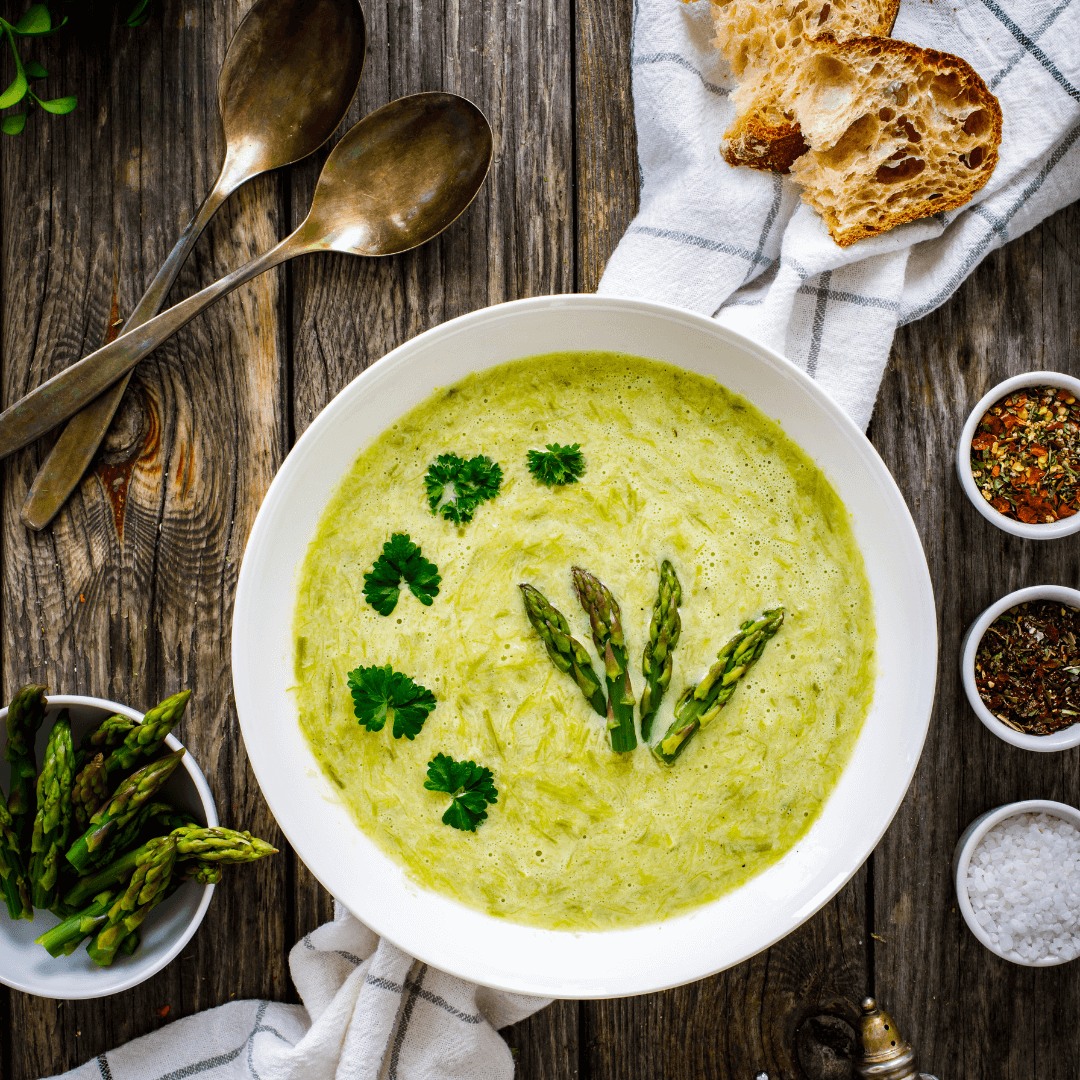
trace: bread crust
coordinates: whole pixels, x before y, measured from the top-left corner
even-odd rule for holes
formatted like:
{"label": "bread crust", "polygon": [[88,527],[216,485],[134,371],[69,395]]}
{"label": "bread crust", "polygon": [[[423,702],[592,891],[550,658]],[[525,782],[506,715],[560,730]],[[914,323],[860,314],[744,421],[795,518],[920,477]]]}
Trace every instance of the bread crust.
{"label": "bread crust", "polygon": [[712,0],[717,46],[728,61],[739,83],[734,99],[738,115],[724,135],[721,151],[728,164],[787,173],[795,160],[808,148],[796,121],[776,107],[776,85],[790,75],[811,52],[818,37],[830,33],[836,41],[858,36],[888,36],[896,19],[900,0]]}
{"label": "bread crust", "polygon": [[[784,94],[811,149],[793,164],[792,176],[803,189],[802,198],[819,212],[836,242],[843,247],[910,221],[964,205],[989,179],[997,163],[1003,123],[1000,105],[979,75],[960,57],[888,38],[863,37],[840,42],[825,34],[800,72],[798,92]],[[840,102],[830,111],[821,102]]]}

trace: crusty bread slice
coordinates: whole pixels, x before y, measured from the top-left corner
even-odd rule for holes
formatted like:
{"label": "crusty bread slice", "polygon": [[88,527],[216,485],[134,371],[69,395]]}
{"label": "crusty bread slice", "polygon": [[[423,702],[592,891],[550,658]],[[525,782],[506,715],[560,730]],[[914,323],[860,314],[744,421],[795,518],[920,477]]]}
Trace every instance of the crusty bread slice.
{"label": "crusty bread slice", "polygon": [[780,105],[793,114],[810,149],[793,163],[790,176],[803,188],[802,198],[820,213],[837,243],[844,247],[908,221],[963,205],[987,182],[997,162],[1003,119],[998,101],[970,65],[958,57],[887,38],[862,38],[839,42],[826,35],[816,41],[813,54],[778,88]]}
{"label": "crusty bread slice", "polygon": [[901,0],[712,0],[717,47],[728,61],[738,83],[733,99],[738,114],[726,133],[721,151],[728,163],[787,173],[793,161],[807,149],[796,122],[777,105],[777,88],[789,80],[811,52],[813,39],[829,31],[838,41],[857,36],[888,36]]}

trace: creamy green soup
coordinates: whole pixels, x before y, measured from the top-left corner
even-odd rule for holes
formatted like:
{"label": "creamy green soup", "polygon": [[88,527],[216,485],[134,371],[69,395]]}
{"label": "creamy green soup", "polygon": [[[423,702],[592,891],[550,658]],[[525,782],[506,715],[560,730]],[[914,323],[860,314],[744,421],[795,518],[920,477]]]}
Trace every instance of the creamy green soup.
{"label": "creamy green soup", "polygon": [[[540,356],[504,365],[437,392],[362,450],[323,512],[298,579],[295,670],[300,723],[316,757],[363,831],[421,885],[498,916],[539,927],[594,930],[659,921],[714,899],[775,862],[808,831],[848,759],[873,695],[875,635],[872,598],[847,512],[825,476],[773,420],[714,381],[645,359],[606,352]],[[679,691],[699,680],[742,621],[783,604],[787,620],[718,717],[667,767],[642,746],[630,755],[613,754],[604,720],[592,711],[574,682],[554,667],[524,613],[518,582],[534,583],[567,618],[576,637],[594,653],[586,617],[572,594],[570,568],[578,564],[602,578],[621,604],[635,694],[642,692],[641,659],[663,558],[671,559],[683,586],[682,627],[672,682],[652,731],[654,742],[668,727]],[[433,691],[439,702],[414,742],[359,726],[347,683],[350,669],[389,663]],[[439,453],[485,454],[503,466],[502,492],[461,528],[433,515],[425,499],[424,474]],[[428,608],[403,588],[395,611],[384,618],[364,601],[364,578],[393,532],[407,532],[443,575],[440,592]],[[490,767],[500,795],[475,833],[456,831],[440,821],[449,797],[423,788],[428,763],[440,752]],[[579,483],[548,489],[526,470],[527,452],[553,442],[581,444],[587,470]]]}

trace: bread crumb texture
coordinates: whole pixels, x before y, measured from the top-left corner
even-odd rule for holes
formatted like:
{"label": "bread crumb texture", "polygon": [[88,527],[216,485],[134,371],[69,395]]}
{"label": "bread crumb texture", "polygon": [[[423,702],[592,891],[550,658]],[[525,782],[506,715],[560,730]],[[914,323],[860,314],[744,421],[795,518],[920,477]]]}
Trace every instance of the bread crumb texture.
{"label": "bread crumb texture", "polygon": [[1002,128],[1001,106],[975,71],[961,58],[891,39],[859,38],[841,42],[830,35],[821,35],[799,65],[778,88],[778,101],[799,125],[809,150],[792,164],[791,176],[803,189],[802,198],[821,215],[838,245],[846,246],[912,220],[963,205],[987,182],[997,162]]}
{"label": "bread crumb texture", "polygon": [[716,0],[712,0],[717,47],[730,65],[738,85],[732,99],[736,109],[736,118],[728,130],[721,150],[727,163],[787,173],[795,160],[807,150],[807,144],[791,111],[780,103],[780,89],[791,82],[813,54],[815,39],[828,32],[836,42],[855,37],[888,36],[896,16],[900,0]]}

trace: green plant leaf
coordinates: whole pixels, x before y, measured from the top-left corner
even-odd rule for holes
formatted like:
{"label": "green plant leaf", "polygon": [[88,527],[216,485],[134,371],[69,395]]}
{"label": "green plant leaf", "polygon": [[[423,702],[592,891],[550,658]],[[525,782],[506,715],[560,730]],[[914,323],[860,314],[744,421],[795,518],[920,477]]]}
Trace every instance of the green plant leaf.
{"label": "green plant leaf", "polygon": [[151,0],[140,0],[127,16],[126,23],[127,26],[133,28],[140,26],[148,19],[151,13],[150,8],[150,4]]}
{"label": "green plant leaf", "polygon": [[26,63],[24,70],[28,78],[44,78],[48,76],[47,70],[40,64],[32,60]]}
{"label": "green plant leaf", "polygon": [[5,33],[9,40],[16,65],[16,77],[0,97],[0,109],[12,106],[21,101],[27,95],[28,85],[24,69],[16,47],[13,32],[9,29],[5,29]]}
{"label": "green plant leaf", "polygon": [[38,98],[33,92],[29,92],[29,96],[43,109],[48,112],[57,115],[64,115],[73,111],[77,105],[77,96],[71,96],[45,101]]}
{"label": "green plant leaf", "polygon": [[425,789],[450,795],[452,802],[441,818],[444,823],[462,831],[476,831],[479,824],[487,818],[485,806],[497,803],[498,795],[491,770],[470,760],[459,762],[448,755],[440,753],[428,765],[428,778],[424,784]]}
{"label": "green plant leaf", "polygon": [[364,575],[364,595],[368,603],[384,616],[390,615],[398,602],[400,582],[404,579],[413,595],[425,606],[430,606],[438,593],[441,580],[437,567],[423,556],[420,547],[412,542],[407,533],[395,533],[383,546],[383,550],[370,572]]}
{"label": "green plant leaf", "polygon": [[13,135],[19,134],[24,130],[28,113],[23,112],[5,116],[0,123],[0,129],[4,134]]}
{"label": "green plant leaf", "polygon": [[539,483],[549,487],[575,483],[585,473],[585,462],[578,443],[565,446],[555,443],[546,445],[546,452],[530,450],[527,455],[527,467]]}
{"label": "green plant leaf", "polygon": [[49,33],[53,28],[50,14],[46,4],[33,4],[14,27],[15,32],[24,36],[35,36]]}
{"label": "green plant leaf", "polygon": [[429,713],[436,708],[437,700],[431,692],[403,673],[393,671],[392,666],[388,664],[383,667],[375,666],[358,668],[348,673],[348,683],[354,702],[354,712],[360,723],[373,733],[381,730],[389,719],[392,723],[393,738],[405,737],[412,741],[419,734]]}
{"label": "green plant leaf", "polygon": [[501,466],[482,454],[466,460],[455,453],[441,454],[429,467],[424,481],[431,513],[459,525],[470,522],[477,507],[483,502],[494,498],[499,494],[502,478]]}

